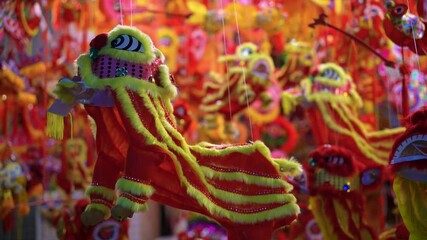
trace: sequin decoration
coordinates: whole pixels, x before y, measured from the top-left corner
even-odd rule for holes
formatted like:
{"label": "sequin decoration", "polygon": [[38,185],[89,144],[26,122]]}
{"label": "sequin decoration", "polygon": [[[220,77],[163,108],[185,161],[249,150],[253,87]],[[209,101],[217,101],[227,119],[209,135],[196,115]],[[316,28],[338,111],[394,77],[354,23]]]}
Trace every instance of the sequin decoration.
{"label": "sequin decoration", "polygon": [[159,72],[158,68],[162,63],[161,59],[156,59],[150,64],[144,64],[136,63],[118,59],[105,55],[99,55],[96,60],[93,61],[92,66],[92,70],[95,76],[99,78],[111,78],[118,77],[116,74],[115,69],[121,68],[125,68],[127,70],[127,74],[123,76],[130,76],[139,79],[144,80],[148,80],[148,76],[156,76]]}
{"label": "sequin decoration", "polygon": [[345,185],[344,183],[343,190],[343,191],[348,192],[350,192],[351,188],[350,184],[348,181]]}
{"label": "sequin decoration", "polygon": [[128,75],[128,72],[126,68],[122,67],[117,67],[115,71],[115,76],[118,77],[122,77]]}
{"label": "sequin decoration", "polygon": [[310,158],[309,161],[309,165],[314,168],[315,167],[317,166],[316,161],[312,158]]}

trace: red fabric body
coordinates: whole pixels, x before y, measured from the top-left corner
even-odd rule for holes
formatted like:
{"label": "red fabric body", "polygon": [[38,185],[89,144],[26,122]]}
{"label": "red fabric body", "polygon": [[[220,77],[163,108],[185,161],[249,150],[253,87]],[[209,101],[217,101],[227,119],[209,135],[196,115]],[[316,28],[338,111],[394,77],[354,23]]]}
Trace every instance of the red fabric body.
{"label": "red fabric body", "polygon": [[88,113],[94,120],[97,126],[96,146],[98,155],[94,170],[92,182],[93,186],[102,186],[114,190],[116,182],[124,168],[125,159],[127,154],[128,144],[127,134],[124,129],[123,124],[120,119],[116,107],[107,108],[109,107],[97,107],[85,105],[85,108]]}
{"label": "red fabric body", "polygon": [[[249,231],[254,236],[265,236],[257,239],[269,239],[272,230],[276,228],[290,223],[297,216],[291,216],[255,224],[237,224],[227,219],[212,215],[192,197],[188,195],[185,186],[180,183],[180,179],[171,156],[164,150],[159,147],[147,144],[144,135],[135,131],[122,106],[118,103],[118,109],[129,137],[130,146],[128,151],[124,177],[134,181],[151,185],[156,189],[151,199],[170,206],[201,213],[216,220],[222,225],[230,229],[231,239],[245,239],[242,234]],[[206,156],[192,149],[191,153],[198,159],[198,164],[216,169],[224,169],[224,171],[231,171],[253,173],[254,175],[275,178],[280,178],[281,176],[268,160],[258,151],[248,154],[234,152],[221,157]],[[220,199],[210,194],[206,186],[188,161],[172,148],[167,149],[174,154],[183,170],[183,174],[190,184],[204,194],[217,205],[234,212],[247,213],[261,212],[267,209],[272,209],[282,206],[287,203],[257,204],[235,204]],[[141,97],[135,92],[128,90],[132,105],[139,117],[144,127],[156,138],[161,142],[165,141],[157,133],[153,116]],[[234,181],[229,182],[213,179],[208,181],[218,189],[232,189],[241,190],[241,194],[248,195],[261,195],[268,191],[285,193],[285,189],[273,190],[260,186]],[[178,146],[182,146],[181,142],[172,135],[169,135]],[[171,116],[166,114],[166,118],[172,125]],[[217,148],[226,150],[227,146],[221,146]],[[116,102],[120,103],[116,96]]]}

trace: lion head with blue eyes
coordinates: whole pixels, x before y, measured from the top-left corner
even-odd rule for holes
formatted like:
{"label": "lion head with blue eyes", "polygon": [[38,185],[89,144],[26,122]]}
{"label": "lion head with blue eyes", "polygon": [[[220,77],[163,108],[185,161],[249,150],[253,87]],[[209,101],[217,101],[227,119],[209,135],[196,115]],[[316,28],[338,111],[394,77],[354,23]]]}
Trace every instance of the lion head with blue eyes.
{"label": "lion head with blue eyes", "polygon": [[308,101],[322,100],[327,102],[336,100],[342,102],[350,104],[356,107],[362,107],[362,102],[360,97],[356,90],[356,87],[350,75],[341,67],[333,63],[326,63],[324,64],[320,64],[314,72],[309,78],[304,79],[301,83],[301,88],[302,86],[304,96],[306,97]]}
{"label": "lion head with blue eyes", "polygon": [[90,44],[90,53],[81,55],[77,60],[79,74],[87,86],[94,88],[102,89],[108,87],[113,89],[122,88],[137,90],[143,90],[152,95],[158,95],[171,98],[176,95],[176,88],[174,85],[173,78],[169,75],[169,71],[167,67],[164,63],[164,56],[158,49],[154,47],[153,43],[149,36],[143,33],[136,28],[125,26],[117,26],[107,34],[100,34],[93,39]]}

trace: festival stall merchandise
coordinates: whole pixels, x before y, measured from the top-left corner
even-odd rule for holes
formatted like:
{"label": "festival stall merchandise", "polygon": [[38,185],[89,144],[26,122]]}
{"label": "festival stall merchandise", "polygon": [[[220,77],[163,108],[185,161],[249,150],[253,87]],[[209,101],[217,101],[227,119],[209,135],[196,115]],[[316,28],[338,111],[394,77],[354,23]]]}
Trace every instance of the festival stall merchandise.
{"label": "festival stall merchandise", "polygon": [[[91,43],[90,54],[81,55],[77,61],[80,76],[74,78],[82,81],[87,88],[94,89],[92,95],[106,88],[114,102],[129,140],[129,148],[127,154],[121,160],[126,162],[123,176],[119,179],[117,173],[110,175],[102,170],[109,165],[99,164],[100,150],[105,149],[101,139],[97,138],[98,148],[98,161],[94,172],[103,171],[103,175],[99,180],[116,181],[116,188],[122,192],[114,205],[115,193],[111,186],[102,185],[96,180],[86,192],[92,196],[92,202],[82,216],[82,221],[89,225],[97,224],[110,215],[109,207],[114,206],[110,212],[115,219],[122,220],[132,216],[133,212],[144,211],[146,201],[151,198],[165,204],[207,215],[219,222],[228,229],[228,236],[232,239],[244,238],[249,235],[260,238],[268,238],[274,229],[287,224],[294,220],[299,211],[292,195],[288,193],[290,186],[287,182],[281,179],[281,175],[293,175],[299,173],[299,164],[288,160],[271,158],[267,147],[260,142],[241,145],[214,145],[206,143],[189,146],[175,128],[170,100],[176,95],[176,89],[168,72],[168,68],[163,64],[164,58],[162,53],[154,47],[150,38],[135,28],[118,26],[107,34],[98,35]],[[58,84],[59,101],[73,102],[81,93],[76,92],[77,83],[63,81]],[[254,66],[264,66],[268,71],[269,64],[261,59],[261,63],[255,60]],[[49,126],[53,133],[60,135],[61,128],[56,128],[53,124]],[[107,129],[99,126],[105,121],[98,121],[97,134]],[[242,192],[235,192],[228,188],[233,185],[241,188]],[[140,156],[146,155],[148,160],[141,167]],[[118,144],[117,138],[111,138],[114,144]],[[229,169],[226,173],[216,168]],[[52,107],[51,112],[61,112]],[[254,173],[245,177],[248,171]],[[251,159],[251,165],[248,164],[247,158]]]}
{"label": "festival stall merchandise", "polygon": [[6,144],[1,151],[0,174],[0,220],[6,221],[3,225],[3,231],[7,232],[12,231],[14,227],[13,223],[14,217],[13,211],[16,206],[18,215],[19,216],[28,215],[29,211],[28,199],[26,185],[27,182],[24,163],[20,160],[14,154],[10,145]]}
{"label": "festival stall merchandise", "polygon": [[[357,109],[362,106],[362,102],[353,82],[350,76],[340,67],[332,63],[320,64],[312,76],[303,80],[301,84],[301,95],[293,95],[287,91],[283,93],[283,105],[285,112],[294,104],[301,103],[305,107],[307,116],[310,121],[317,146],[321,146],[325,144],[332,144],[343,147],[351,151],[357,161],[368,167],[379,167],[382,173],[381,167],[386,165],[388,155],[391,149],[393,141],[398,135],[404,131],[404,128],[387,129],[376,131],[370,131],[366,124],[360,121],[357,116]],[[384,223],[381,211],[377,206],[383,201],[380,190],[366,193],[366,197],[370,199],[367,203],[368,223],[375,226],[374,230],[378,232],[382,231]]]}
{"label": "festival stall merchandise", "polygon": [[267,54],[259,52],[258,47],[251,43],[243,43],[237,47],[235,54],[222,56],[219,61],[226,63],[228,67],[228,71],[225,76],[215,73],[211,73],[211,81],[206,81],[204,86],[206,94],[200,107],[207,115],[212,114],[220,114],[225,119],[225,133],[233,133],[232,124],[233,116],[245,109],[249,105],[253,103],[266,89],[270,84],[270,80],[274,67],[272,60]]}
{"label": "festival stall merchandise", "polygon": [[[141,0],[0,0],[0,153],[9,145],[14,156],[3,159],[0,169],[2,178],[0,215],[8,215],[0,221],[6,232],[0,229],[0,239],[26,239],[26,234],[49,239],[47,231],[57,228],[60,238],[97,239],[126,237],[126,230],[136,239],[144,239],[139,213],[132,219],[128,228],[121,221],[146,208],[148,199],[201,213],[212,219],[190,218],[179,222],[189,227],[179,236],[184,239],[214,238],[259,239],[242,235],[253,232],[267,239],[274,227],[290,225],[273,234],[275,239],[423,239],[424,230],[416,212],[423,207],[417,202],[408,205],[408,192],[420,190],[416,199],[422,199],[420,179],[407,179],[423,172],[418,160],[395,163],[393,159],[422,158],[423,144],[418,135],[427,98],[425,43],[426,0],[312,0],[290,1],[266,0],[171,0],[163,1]],[[158,226],[157,219],[151,216],[144,224]],[[310,152],[316,156],[316,166],[310,165]],[[301,170],[295,159],[301,161],[306,173],[298,175]],[[331,213],[346,213],[338,216],[324,214],[326,209]],[[162,234],[172,234],[162,225]],[[361,207],[354,205],[355,199],[363,203]],[[41,209],[43,228],[39,229]],[[10,192],[20,192],[9,199]]]}
{"label": "festival stall merchandise", "polygon": [[128,221],[120,222],[113,219],[109,219],[101,223],[94,227],[92,226],[85,226],[80,219],[83,212],[89,203],[87,199],[80,199],[70,204],[70,206],[65,205],[52,211],[50,208],[48,212],[44,212],[44,216],[48,218],[51,223],[56,229],[56,235],[59,240],[77,240],[81,239],[94,240],[125,240],[129,239],[128,234]]}
{"label": "festival stall merchandise", "polygon": [[371,166],[378,165],[386,165],[388,153],[389,153],[394,139],[405,130],[402,128],[388,129],[377,131],[370,131],[368,127],[358,119],[357,111],[363,104],[361,99],[350,76],[339,66],[333,63],[320,64],[310,77],[304,79],[300,84],[301,91],[295,94],[284,91],[283,96],[282,103],[285,113],[290,112],[293,107],[300,103],[306,106],[306,110],[312,126],[322,125],[313,129],[317,145],[337,143],[351,150],[356,157],[357,160]]}

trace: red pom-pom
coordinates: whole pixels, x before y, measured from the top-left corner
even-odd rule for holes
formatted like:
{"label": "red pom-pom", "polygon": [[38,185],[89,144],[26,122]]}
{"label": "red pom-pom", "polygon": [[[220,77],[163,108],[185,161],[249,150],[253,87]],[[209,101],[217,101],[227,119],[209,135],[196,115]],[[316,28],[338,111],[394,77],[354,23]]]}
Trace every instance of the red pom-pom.
{"label": "red pom-pom", "polygon": [[411,71],[408,65],[404,64],[402,64],[399,68],[400,73],[403,75],[408,75],[412,72]]}
{"label": "red pom-pom", "polygon": [[94,48],[99,50],[107,44],[108,36],[106,33],[104,33],[97,35],[90,43],[90,47]]}
{"label": "red pom-pom", "polygon": [[420,124],[426,121],[427,117],[427,106],[424,106],[402,120],[402,124],[407,127],[411,127],[409,126],[414,125]]}

